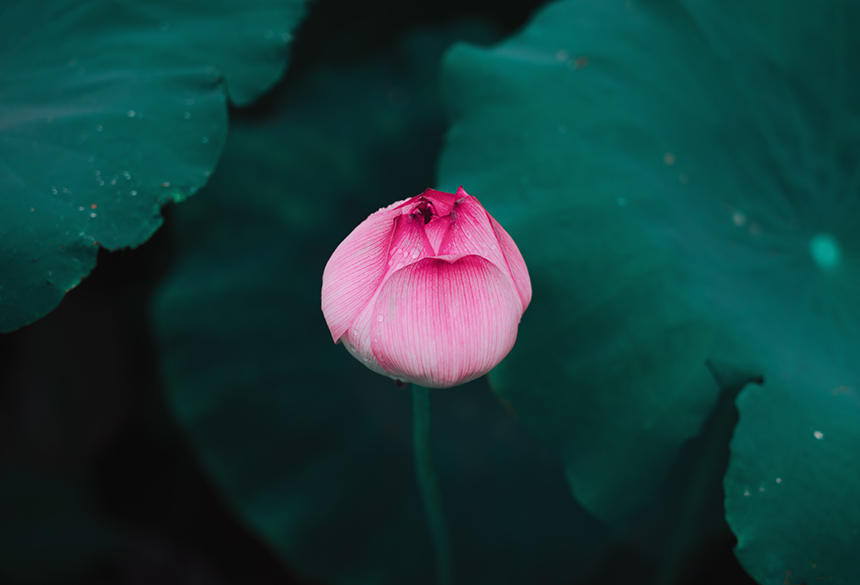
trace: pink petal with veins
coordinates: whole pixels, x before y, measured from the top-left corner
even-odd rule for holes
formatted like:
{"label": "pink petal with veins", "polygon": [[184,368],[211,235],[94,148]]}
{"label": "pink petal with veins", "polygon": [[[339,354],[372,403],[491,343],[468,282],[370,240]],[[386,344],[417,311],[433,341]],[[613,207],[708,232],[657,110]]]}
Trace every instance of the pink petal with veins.
{"label": "pink petal with veins", "polygon": [[405,213],[396,217],[393,223],[386,257],[383,261],[384,274],[375,287],[371,296],[351,322],[348,329],[340,339],[351,354],[377,373],[388,375],[373,355],[371,344],[371,327],[375,300],[385,280],[397,271],[429,256],[433,256],[433,250],[425,236],[423,215],[412,214],[407,207],[400,206],[398,212]]}
{"label": "pink petal with veins", "polygon": [[423,216],[419,214],[407,213],[396,218],[389,248],[387,263],[385,270],[386,275],[426,257],[434,255],[434,251],[425,233]]}
{"label": "pink petal with veins", "polygon": [[381,284],[388,267],[387,262],[389,246],[396,218],[401,214],[396,208],[404,202],[398,202],[371,215],[351,232],[343,242],[338,246],[324,269],[322,288],[322,310],[334,341],[338,341],[361,311],[370,301]]}
{"label": "pink petal with veins", "polygon": [[522,301],[523,312],[528,306],[532,296],[532,289],[528,272],[525,262],[517,246],[514,241],[504,228],[488,213],[487,214],[496,235],[502,251],[506,260],[507,265]]}
{"label": "pink petal with veins", "polygon": [[435,217],[431,219],[431,221],[424,226],[425,233],[431,246],[434,251],[434,255],[438,254],[439,247],[447,235],[451,225],[450,216],[448,215],[441,217]]}
{"label": "pink petal with veins", "polygon": [[447,216],[451,211],[453,205],[461,196],[431,189],[426,189],[424,193],[420,196],[430,201],[434,204],[435,209],[438,216]]}
{"label": "pink petal with veins", "polygon": [[479,256],[467,255],[452,263],[444,260],[428,258],[400,269],[387,278],[374,302],[374,309],[369,320],[372,353],[383,369],[392,377],[435,388],[454,386],[479,377],[497,365],[513,346],[522,310],[522,302],[508,275],[491,262]]}
{"label": "pink petal with veins", "polygon": [[450,215],[450,228],[439,246],[437,256],[443,256],[452,261],[466,255],[477,255],[491,262],[510,276],[505,259],[500,248],[498,240],[489,219],[488,214],[475,197],[466,195],[455,203]]}

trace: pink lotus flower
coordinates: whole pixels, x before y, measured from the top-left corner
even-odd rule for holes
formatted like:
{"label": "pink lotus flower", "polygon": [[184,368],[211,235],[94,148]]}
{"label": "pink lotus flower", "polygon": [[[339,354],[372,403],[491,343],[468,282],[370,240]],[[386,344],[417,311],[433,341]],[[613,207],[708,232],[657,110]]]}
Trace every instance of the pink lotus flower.
{"label": "pink lotus flower", "polygon": [[372,370],[392,378],[434,388],[455,386],[482,376],[500,362],[514,345],[518,324],[532,296],[527,267],[514,241],[479,202],[460,187],[455,195],[428,189],[421,195],[395,203],[369,216],[339,245],[325,267],[322,288],[322,310],[335,342],[342,342],[350,353]]}

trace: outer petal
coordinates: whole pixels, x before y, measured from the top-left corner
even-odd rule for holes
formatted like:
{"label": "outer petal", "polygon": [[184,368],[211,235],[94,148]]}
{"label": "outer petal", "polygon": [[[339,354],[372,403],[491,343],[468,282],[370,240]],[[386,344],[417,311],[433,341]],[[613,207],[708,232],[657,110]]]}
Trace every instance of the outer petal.
{"label": "outer petal", "polygon": [[524,260],[519,250],[514,241],[502,226],[487,212],[487,216],[497,237],[499,244],[507,262],[507,264],[516,286],[523,304],[523,311],[527,308],[530,302],[532,295],[532,291],[529,274]]}
{"label": "outer petal", "polygon": [[401,201],[379,210],[357,226],[337,248],[326,265],[323,276],[322,291],[322,310],[334,341],[338,341],[361,311],[370,301],[381,283],[388,268],[387,262],[390,241],[395,227],[395,221],[401,212],[395,208],[404,202]]}
{"label": "outer petal", "polygon": [[387,277],[404,267],[417,262],[429,256],[433,256],[433,250],[424,234],[423,216],[410,214],[404,207],[400,205],[398,212],[408,212],[395,217],[387,253],[387,258],[384,262],[384,272],[371,297],[351,321],[347,331],[339,338],[351,354],[375,372],[394,378],[387,373],[374,356],[371,346],[371,327],[374,314],[374,304],[380,288]]}
{"label": "outer petal", "polygon": [[346,333],[339,340],[353,357],[357,359],[371,370],[379,374],[397,379],[397,377],[388,373],[379,362],[373,352],[371,344],[372,327],[376,313],[375,308],[375,303],[380,291],[377,290],[370,301],[353,321]]}
{"label": "outer petal", "polygon": [[438,259],[428,258],[408,266],[390,275],[381,288],[374,304],[374,316],[370,319],[372,353],[390,376],[435,388],[454,386],[474,379],[486,373],[502,360],[514,344],[523,306],[509,276],[491,262],[478,256],[466,256],[453,263]]}

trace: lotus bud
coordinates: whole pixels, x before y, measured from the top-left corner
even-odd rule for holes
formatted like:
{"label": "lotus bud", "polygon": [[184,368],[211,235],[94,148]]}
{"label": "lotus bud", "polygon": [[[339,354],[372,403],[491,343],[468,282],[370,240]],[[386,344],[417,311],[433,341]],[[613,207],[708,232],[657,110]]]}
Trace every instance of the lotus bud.
{"label": "lotus bud", "polygon": [[480,203],[461,188],[454,194],[428,189],[422,194],[381,209],[359,224],[336,249],[324,269],[322,288],[322,310],[335,343],[342,342],[349,352],[373,371],[394,379],[433,388],[452,387],[478,378],[496,366],[513,347],[520,318],[530,302],[532,292],[527,267],[514,241]]}

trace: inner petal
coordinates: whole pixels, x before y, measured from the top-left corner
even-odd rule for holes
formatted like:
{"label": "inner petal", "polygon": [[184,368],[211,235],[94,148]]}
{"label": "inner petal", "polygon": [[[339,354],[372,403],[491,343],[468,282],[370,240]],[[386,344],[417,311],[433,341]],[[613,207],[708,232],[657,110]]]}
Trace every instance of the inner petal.
{"label": "inner petal", "polygon": [[433,203],[437,216],[445,216],[450,214],[454,203],[460,196],[431,189],[427,189],[422,195],[421,198]]}
{"label": "inner petal", "polygon": [[450,215],[450,227],[445,237],[436,249],[439,256],[449,256],[454,259],[470,254],[479,256],[488,260],[509,274],[507,263],[500,249],[498,239],[490,223],[487,213],[474,197],[466,196],[455,204]]}
{"label": "inner petal", "polygon": [[389,274],[403,267],[418,261],[423,258],[434,255],[434,249],[430,244],[425,233],[424,219],[421,213],[410,213],[401,215],[397,218],[395,228],[389,248],[387,269],[385,274]]}
{"label": "inner petal", "polygon": [[438,255],[442,243],[450,228],[451,223],[449,215],[441,217],[433,217],[430,222],[424,226],[424,230],[429,243],[433,250],[433,255]]}

